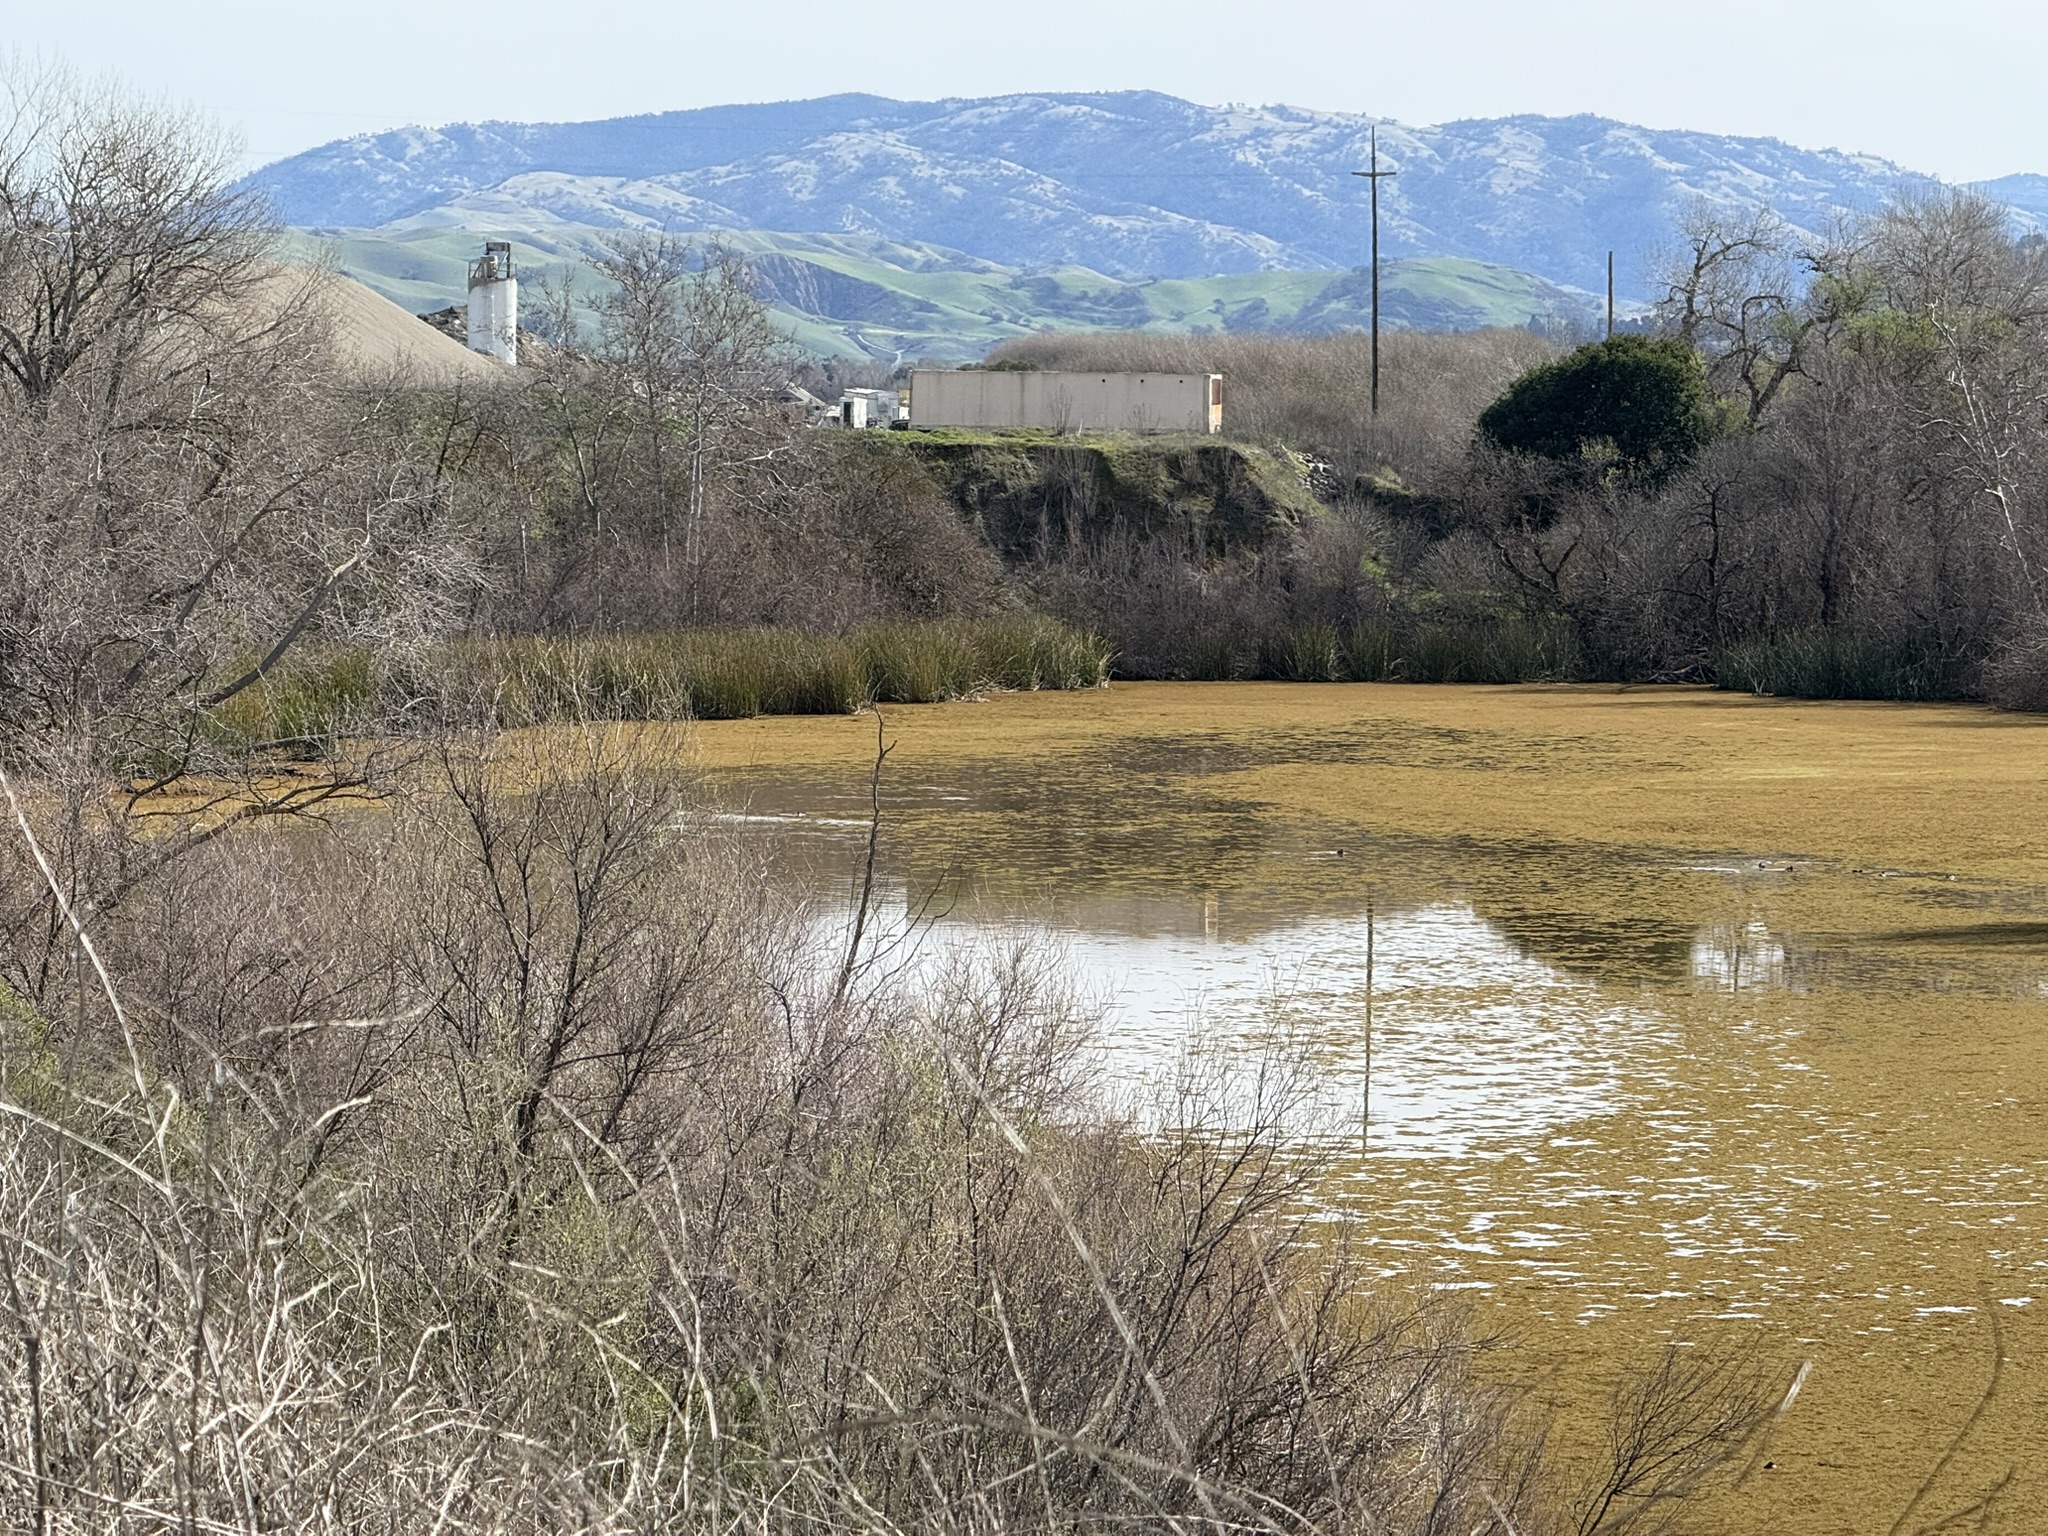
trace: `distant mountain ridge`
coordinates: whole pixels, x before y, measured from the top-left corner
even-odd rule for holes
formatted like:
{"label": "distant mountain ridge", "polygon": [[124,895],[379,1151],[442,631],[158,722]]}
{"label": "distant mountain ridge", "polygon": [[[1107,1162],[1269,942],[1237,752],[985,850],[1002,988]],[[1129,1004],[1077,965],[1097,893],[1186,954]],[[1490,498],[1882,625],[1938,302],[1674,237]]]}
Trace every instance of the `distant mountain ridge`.
{"label": "distant mountain ridge", "polygon": [[[1695,198],[1737,209],[1767,201],[1799,228],[1821,231],[1838,211],[1872,206],[1897,189],[1933,180],[1875,156],[1799,148],[1776,140],[1643,128],[1593,116],[1488,118],[1417,128],[1367,116],[1281,106],[1213,108],[1152,92],[1032,94],[924,103],[854,95],[567,124],[482,123],[408,129],[341,140],[265,167],[250,176],[293,226],[389,232],[645,227],[810,232],[943,247],[1016,269],[1083,267],[1122,280],[1358,267],[1365,246],[1365,190],[1348,172],[1363,165],[1375,127],[1383,166],[1399,174],[1382,188],[1382,251],[1391,258],[1455,257],[1528,272],[1581,290],[1598,287],[1608,250],[1619,252],[1624,295],[1648,297],[1639,259]],[[2014,176],[2005,192],[2031,224],[2048,217],[2048,180]]]}

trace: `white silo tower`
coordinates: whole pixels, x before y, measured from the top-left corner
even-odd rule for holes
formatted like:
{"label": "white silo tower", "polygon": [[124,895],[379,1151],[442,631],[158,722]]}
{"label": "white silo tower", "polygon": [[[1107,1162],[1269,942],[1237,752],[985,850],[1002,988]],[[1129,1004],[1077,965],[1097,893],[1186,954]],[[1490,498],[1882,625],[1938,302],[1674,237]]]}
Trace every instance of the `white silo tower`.
{"label": "white silo tower", "polygon": [[486,241],[483,257],[469,265],[468,283],[467,338],[469,349],[489,355],[510,366],[517,366],[517,284],[508,241]]}

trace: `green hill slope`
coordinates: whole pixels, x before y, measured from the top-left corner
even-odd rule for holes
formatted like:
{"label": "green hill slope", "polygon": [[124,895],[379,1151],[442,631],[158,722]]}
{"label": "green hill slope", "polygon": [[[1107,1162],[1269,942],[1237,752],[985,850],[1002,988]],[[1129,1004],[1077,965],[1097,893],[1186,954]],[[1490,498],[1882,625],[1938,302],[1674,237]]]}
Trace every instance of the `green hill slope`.
{"label": "green hill slope", "polygon": [[[1369,319],[1368,279],[1364,271],[1273,271],[1204,278],[1126,282],[1077,266],[1023,272],[949,250],[853,236],[744,232],[725,237],[752,259],[761,289],[801,347],[820,356],[971,362],[1005,339],[1042,330],[1102,330],[1323,332],[1363,328]],[[1382,268],[1382,315],[1386,326],[1446,330],[1537,324],[1589,325],[1597,312],[1594,297],[1516,270],[1459,258],[1391,261]],[[298,256],[324,256],[343,272],[416,313],[465,301],[466,264],[481,244],[474,233],[376,231],[292,236]],[[587,305],[597,286],[584,264],[606,237],[603,231],[560,226],[540,233],[510,233],[526,282],[571,280]]]}

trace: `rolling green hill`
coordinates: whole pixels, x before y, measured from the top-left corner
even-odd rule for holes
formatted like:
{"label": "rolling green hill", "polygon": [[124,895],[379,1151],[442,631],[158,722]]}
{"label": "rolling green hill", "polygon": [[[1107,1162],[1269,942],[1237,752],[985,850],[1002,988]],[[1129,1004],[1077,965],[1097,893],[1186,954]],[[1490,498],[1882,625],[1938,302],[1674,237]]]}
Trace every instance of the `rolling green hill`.
{"label": "rolling green hill", "polygon": [[[1364,327],[1369,317],[1368,277],[1362,270],[1256,272],[1208,278],[1122,281],[1077,265],[1026,271],[983,261],[945,248],[860,237],[747,231],[725,237],[753,261],[760,286],[800,347],[819,356],[958,362],[976,360],[1003,339],[1042,330],[1103,330],[1324,332]],[[1455,330],[1494,325],[1590,325],[1596,310],[1594,296],[1512,269],[1459,257],[1386,262],[1382,270],[1382,321],[1389,326]],[[378,231],[292,235],[297,256],[324,256],[342,271],[417,314],[465,301],[466,264],[481,244],[473,233]],[[583,265],[607,232],[573,225],[512,235],[525,282],[571,279],[586,308],[598,285]]]}

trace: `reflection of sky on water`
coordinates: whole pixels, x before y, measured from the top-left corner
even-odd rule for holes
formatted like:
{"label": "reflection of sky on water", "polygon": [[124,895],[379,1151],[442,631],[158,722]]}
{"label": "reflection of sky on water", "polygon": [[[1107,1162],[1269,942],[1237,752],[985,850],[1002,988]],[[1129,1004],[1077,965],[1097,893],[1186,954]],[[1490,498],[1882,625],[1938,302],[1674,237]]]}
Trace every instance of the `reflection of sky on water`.
{"label": "reflection of sky on water", "polygon": [[[1988,881],[1821,867],[1805,861],[1675,858],[1670,853],[1346,836],[1344,849],[1310,831],[1233,815],[1231,854],[1219,856],[1216,839],[1177,834],[1179,818],[1120,838],[1078,821],[995,811],[970,795],[918,785],[921,798],[884,832],[882,871],[958,921],[990,927],[1045,922],[1065,934],[1103,934],[1120,949],[1128,936],[1203,934],[1204,897],[1222,904],[1205,927],[1226,941],[1299,952],[1319,932],[1361,922],[1369,893],[1396,922],[1421,911],[1457,908],[1554,979],[1586,980],[1630,1000],[1666,988],[1742,993],[1858,991],[1885,998],[1910,991],[2038,996],[2048,981],[2048,892]],[[756,797],[753,811],[715,818],[757,829],[792,885],[838,893],[869,825],[850,798],[792,783]],[[1834,931],[1784,925],[1796,890],[1881,886],[1897,927]],[[963,830],[962,803],[986,813]],[[1171,952],[1191,961],[1203,952],[1182,948]]]}
{"label": "reflection of sky on water", "polygon": [[[1540,1139],[1573,1121],[1614,1111],[1621,1099],[1616,1045],[1665,1031],[1656,1013],[1615,999],[1524,954],[1466,907],[1448,903],[1377,918],[1372,926],[1372,1014],[1368,1144],[1375,1153],[1399,1156],[1489,1156]],[[1367,923],[1364,917],[1308,919],[1246,938],[1218,937],[1211,923],[1140,935],[1107,928],[936,921],[919,942],[938,956],[999,936],[1038,932],[1057,944],[1068,971],[1086,994],[1105,1003],[1104,1057],[1110,1081],[1133,1082],[1167,1071],[1194,1045],[1228,1069],[1272,1051],[1299,1050],[1312,1070],[1313,1090],[1288,1118],[1302,1134],[1358,1136],[1367,1108]]]}
{"label": "reflection of sky on water", "polygon": [[[1985,1282],[2002,1315],[2047,1293],[2048,1163],[1983,1157],[1956,1138],[1954,1115],[2008,1114],[2013,1091],[1942,1077],[1939,1093],[1894,1092],[1958,995],[1986,1003],[2048,994],[2042,893],[1948,880],[1884,880],[1900,926],[1882,932],[1787,929],[1775,898],[1799,880],[1879,880],[1879,875],[1649,856],[1600,866],[1551,863],[1543,850],[1319,850],[1307,837],[1270,860],[1278,885],[1221,885],[1201,851],[1174,843],[1141,867],[1016,863],[1017,847],[959,840],[939,859],[886,862],[884,926],[900,934],[915,895],[918,964],[1025,936],[1055,946],[1059,970],[1105,1008],[1101,1084],[1143,1111],[1146,1090],[1194,1050],[1206,1058],[1227,1122],[1276,1055],[1307,1063],[1313,1090],[1282,1122],[1339,1154],[1325,1209],[1386,1266],[1448,1288],[1521,1288],[1537,1313],[1585,1323],[1650,1308],[1718,1327],[1778,1317],[1802,1336],[1843,1324],[1867,1338],[1975,1317]],[[794,856],[779,878],[842,902],[864,822],[813,814],[757,819]],[[1381,903],[1374,929],[1370,1157],[1354,1156],[1365,1093],[1365,895]]]}

